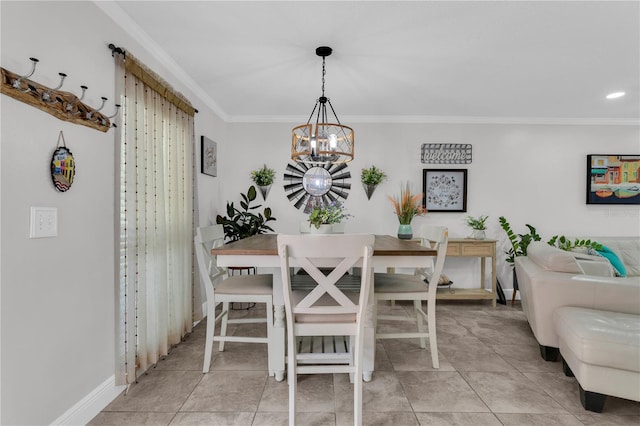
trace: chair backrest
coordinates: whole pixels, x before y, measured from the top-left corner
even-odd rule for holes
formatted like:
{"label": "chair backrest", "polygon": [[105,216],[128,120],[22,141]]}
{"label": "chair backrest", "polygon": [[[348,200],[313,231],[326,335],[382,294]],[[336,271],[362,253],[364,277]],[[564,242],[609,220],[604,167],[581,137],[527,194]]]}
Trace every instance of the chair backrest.
{"label": "chair backrest", "polygon": [[430,266],[431,271],[429,279],[429,283],[434,285],[429,285],[429,293],[434,292],[434,294],[443,271],[448,245],[448,228],[441,226],[423,225],[419,231],[419,236],[422,240],[422,244],[423,246],[432,248],[437,250],[437,256],[434,264]]}
{"label": "chair backrest", "polygon": [[[285,308],[288,323],[294,324],[298,314],[308,319],[311,316],[319,322],[331,323],[333,318],[353,315],[356,323],[361,323],[371,288],[373,269],[371,260],[375,238],[373,235],[357,234],[281,235],[277,237],[278,250],[281,262]],[[355,266],[362,267],[359,296],[356,304],[335,284],[348,270]],[[290,266],[301,267],[317,285],[303,297],[293,299],[292,295]],[[328,268],[331,271],[325,274]]]}
{"label": "chair backrest", "polygon": [[212,300],[214,288],[214,283],[217,278],[227,276],[227,270],[217,266],[215,257],[211,253],[211,249],[222,246],[224,242],[225,237],[223,225],[209,225],[211,226],[197,227],[194,239],[194,243],[201,280],[204,285],[208,300]]}

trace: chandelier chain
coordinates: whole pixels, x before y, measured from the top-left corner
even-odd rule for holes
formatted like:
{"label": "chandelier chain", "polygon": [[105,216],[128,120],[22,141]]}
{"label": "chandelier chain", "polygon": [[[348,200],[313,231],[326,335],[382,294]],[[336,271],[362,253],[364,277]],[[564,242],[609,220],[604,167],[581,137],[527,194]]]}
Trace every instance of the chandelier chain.
{"label": "chandelier chain", "polygon": [[322,97],[326,96],[325,95],[325,77],[326,73],[325,64],[326,57],[324,55],[323,57],[322,76]]}

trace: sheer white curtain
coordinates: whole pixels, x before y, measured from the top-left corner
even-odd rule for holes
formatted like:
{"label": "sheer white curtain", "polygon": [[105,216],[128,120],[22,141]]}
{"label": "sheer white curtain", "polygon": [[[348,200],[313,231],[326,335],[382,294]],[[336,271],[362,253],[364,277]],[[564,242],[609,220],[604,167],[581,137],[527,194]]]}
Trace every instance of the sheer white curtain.
{"label": "sheer white curtain", "polygon": [[116,88],[123,109],[122,122],[118,124],[116,156],[120,168],[116,172],[116,184],[119,191],[116,216],[120,219],[116,224],[118,271],[117,299],[116,384],[129,384],[167,353],[192,328],[193,246],[194,195],[193,190],[194,138],[193,109],[185,99],[173,91],[157,76],[143,66],[127,52],[125,56],[115,52],[116,74]]}

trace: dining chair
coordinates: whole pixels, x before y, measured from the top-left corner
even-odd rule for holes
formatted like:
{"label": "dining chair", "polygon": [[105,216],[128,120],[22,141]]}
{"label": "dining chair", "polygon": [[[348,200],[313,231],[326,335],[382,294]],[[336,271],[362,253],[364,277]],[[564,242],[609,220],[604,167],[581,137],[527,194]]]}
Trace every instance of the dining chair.
{"label": "dining chair", "polygon": [[[448,244],[448,231],[446,227],[425,225],[420,230],[419,236],[424,246],[438,250],[434,266],[428,265],[424,268],[417,268],[413,274],[389,273],[374,273],[374,297],[376,302],[374,306],[376,322],[376,339],[418,338],[420,348],[426,348],[425,341],[429,339],[432,362],[433,368],[439,368],[437,344],[435,314],[436,296],[438,284],[443,270]],[[414,311],[413,316],[397,315],[377,315],[377,302],[382,300],[389,301],[413,301]],[[382,333],[378,332],[378,320],[390,320],[410,322],[416,324],[417,332],[398,332]],[[426,301],[426,313],[423,309],[422,301]],[[424,320],[428,325],[425,331]],[[425,283],[426,278],[429,284]]]}
{"label": "dining chair", "polygon": [[[366,308],[369,301],[373,271],[371,260],[375,238],[373,235],[355,234],[327,234],[323,235],[278,235],[277,242],[280,260],[287,331],[287,366],[289,390],[289,425],[295,425],[297,378],[299,374],[349,373],[351,381],[354,385],[354,424],[362,425],[362,370],[364,338],[363,333]],[[302,338],[312,336],[349,336],[349,351],[343,354],[303,353],[298,350]],[[343,288],[336,285],[343,275],[354,265],[363,269],[355,287]],[[306,271],[302,282],[313,284],[305,289],[296,289],[295,277],[288,273],[292,264]]]}
{"label": "dining chair", "polygon": [[[211,249],[223,245],[225,236],[223,225],[211,225],[197,228],[194,243],[201,281],[205,287],[207,307],[207,319],[205,351],[203,367],[203,373],[209,373],[214,341],[219,341],[219,351],[224,351],[225,342],[269,343],[273,327],[273,300],[272,275],[260,274],[230,275],[226,269],[217,266],[215,256],[211,256]],[[266,317],[242,318],[229,319],[229,304],[234,302],[243,303],[264,303],[266,307]],[[266,337],[227,335],[227,325],[232,324],[246,324],[249,323],[266,323]],[[215,335],[215,327],[220,322],[220,330],[219,335]],[[216,317],[216,309],[219,304],[223,304],[220,312]],[[273,370],[269,372],[270,376],[274,374]]]}

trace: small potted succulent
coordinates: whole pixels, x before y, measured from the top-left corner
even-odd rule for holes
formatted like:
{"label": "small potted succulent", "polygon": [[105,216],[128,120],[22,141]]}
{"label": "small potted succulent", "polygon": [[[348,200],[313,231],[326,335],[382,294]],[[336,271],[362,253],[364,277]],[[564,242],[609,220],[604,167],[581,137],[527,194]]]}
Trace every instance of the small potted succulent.
{"label": "small potted succulent", "polygon": [[365,190],[368,199],[370,199],[376,187],[385,180],[387,179],[387,175],[380,169],[375,166],[371,166],[370,168],[363,168],[361,172],[361,181]]}
{"label": "small potted succulent", "polygon": [[265,201],[272,185],[275,179],[275,170],[268,168],[265,164],[262,168],[255,170],[251,172],[251,177],[253,181],[258,187]]}
{"label": "small potted succulent", "polygon": [[478,217],[467,216],[465,220],[467,225],[473,230],[473,238],[475,239],[482,240],[486,238],[486,232],[485,234],[486,226],[486,221],[489,217],[485,215]]}

